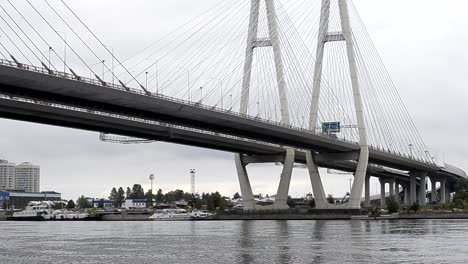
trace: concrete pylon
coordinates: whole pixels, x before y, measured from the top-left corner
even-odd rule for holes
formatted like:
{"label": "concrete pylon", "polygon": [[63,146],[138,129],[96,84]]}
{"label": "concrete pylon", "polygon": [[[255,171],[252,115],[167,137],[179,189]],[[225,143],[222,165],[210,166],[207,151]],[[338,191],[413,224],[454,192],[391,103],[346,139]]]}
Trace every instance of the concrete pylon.
{"label": "concrete pylon", "polygon": [[364,202],[365,207],[369,207],[371,206],[370,197],[370,180],[371,176],[369,173],[366,175],[365,182],[365,204]]}
{"label": "concrete pylon", "polygon": [[394,190],[395,184],[395,180],[393,179],[391,179],[388,181],[389,185],[389,195],[390,197],[394,197],[395,195],[395,188]]}
{"label": "concrete pylon", "polygon": [[379,180],[380,182],[381,187],[380,190],[380,196],[381,196],[380,200],[380,204],[382,207],[386,205],[386,196],[385,187],[386,183],[385,179],[380,178]]}
{"label": "concrete pylon", "polygon": [[447,188],[446,188],[447,183],[447,179],[446,178],[442,178],[440,184],[440,202],[441,204],[445,204],[447,201],[447,197],[446,192]]}
{"label": "concrete pylon", "polygon": [[254,210],[256,205],[249,178],[247,173],[246,166],[242,159],[242,155],[240,154],[235,154],[235,162],[239,180],[241,192],[242,197],[244,206],[244,210]]}
{"label": "concrete pylon", "polygon": [[416,173],[412,172],[410,172],[410,188],[409,194],[410,192],[410,197],[409,202],[412,204],[417,202],[417,197],[416,190],[417,192],[416,179]]}
{"label": "concrete pylon", "polygon": [[249,99],[254,51],[256,48],[267,47],[272,47],[273,51],[279,95],[281,112],[281,122],[288,125],[290,124],[289,109],[287,97],[287,90],[284,72],[283,60],[278,27],[276,10],[274,0],[264,0],[265,2],[269,33],[269,38],[258,38],[258,32],[260,9],[260,4],[261,0],[251,0],[251,4],[248,36],[244,68],[240,107],[240,114],[248,114]]}
{"label": "concrete pylon", "polygon": [[287,149],[280,181],[275,200],[273,207],[275,209],[288,209],[289,207],[287,204],[288,195],[289,191],[292,173],[293,168],[295,159],[295,151],[292,149]]}
{"label": "concrete pylon", "polygon": [[[287,97],[287,92],[279,33],[277,22],[277,15],[274,0],[265,0],[269,38],[258,38],[258,31],[261,0],[251,0],[250,16],[245,58],[244,66],[244,70],[240,106],[240,113],[246,115],[248,114],[251,81],[254,51],[256,48],[269,47],[273,49],[275,67],[280,100],[281,114],[281,122],[288,125],[290,124],[289,109]],[[287,149],[284,164],[283,173],[282,173],[277,195],[277,199],[273,207],[276,208],[287,208],[287,200],[292,170],[294,163],[294,150]],[[235,160],[245,209],[263,209],[256,206],[245,165],[242,159],[242,154],[237,154]]]}
{"label": "concrete pylon", "polygon": [[[236,166],[244,205],[244,210],[258,210],[281,209],[288,209],[287,201],[288,197],[291,178],[295,160],[295,153],[294,149],[286,149],[284,156],[280,155],[276,156],[246,156],[239,154],[235,155]],[[274,204],[270,206],[260,206],[256,205],[249,178],[246,167],[248,164],[255,163],[265,163],[268,162],[283,162],[283,168]]]}
{"label": "concrete pylon", "polygon": [[410,188],[408,186],[404,186],[404,204],[410,204]]}
{"label": "concrete pylon", "polygon": [[319,170],[317,166],[311,151],[306,151],[306,160],[312,187],[317,210],[318,209],[324,209],[328,208],[330,204],[329,204],[326,199],[326,195],[323,186]]}
{"label": "concrete pylon", "polygon": [[347,208],[359,209],[369,160],[369,149],[367,139],[367,135],[364,117],[363,106],[359,80],[358,81],[356,58],[354,46],[354,41],[352,36],[349,15],[347,0],[340,0],[338,1],[342,32],[338,33],[329,33],[330,6],[330,0],[322,0],[320,23],[315,66],[309,126],[309,130],[316,131],[317,127],[319,104],[321,89],[322,75],[325,43],[335,41],[346,41],[349,70],[353,92],[353,98],[359,134],[360,153],[350,196]]}
{"label": "concrete pylon", "polygon": [[430,179],[431,183],[431,203],[436,203],[437,201],[437,191],[436,186],[437,180],[435,178],[431,177]]}

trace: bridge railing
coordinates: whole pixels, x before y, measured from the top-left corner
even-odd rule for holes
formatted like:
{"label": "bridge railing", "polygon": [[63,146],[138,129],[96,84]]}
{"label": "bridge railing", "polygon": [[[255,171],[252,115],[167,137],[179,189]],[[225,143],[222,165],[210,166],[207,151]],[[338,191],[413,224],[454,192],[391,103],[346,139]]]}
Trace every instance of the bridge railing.
{"label": "bridge railing", "polygon": [[344,138],[338,138],[316,131],[283,123],[241,113],[234,111],[221,108],[214,106],[205,105],[199,102],[194,102],[157,93],[151,93],[151,95],[146,94],[144,91],[129,87],[124,87],[118,84],[106,82],[102,82],[98,80],[81,76],[78,77],[72,74],[56,71],[50,71],[44,68],[32,65],[22,64],[20,67],[17,63],[8,60],[0,59],[0,64],[6,66],[18,68],[30,71],[54,76],[62,78],[85,83],[132,93],[144,96],[153,97],[164,100],[202,109],[221,113],[240,117],[256,121],[290,129],[305,133],[307,133],[322,137],[341,141],[353,144],[357,144],[357,142],[351,141]]}
{"label": "bridge railing", "polygon": [[[2,59],[0,59],[0,65],[22,69],[43,74],[50,75],[66,79],[85,83],[132,93],[144,96],[152,97],[168,101],[186,105],[197,108],[221,113],[229,115],[241,117],[247,119],[293,130],[304,133],[306,133],[320,137],[339,141],[356,145],[359,143],[357,142],[322,133],[318,130],[312,130],[262,118],[241,113],[234,111],[221,108],[214,106],[205,105],[198,102],[193,102],[178,98],[172,97],[158,93],[150,93],[150,96],[141,90],[129,87],[125,87],[118,84],[106,82],[102,82],[98,80],[81,76],[77,76],[68,73],[57,71],[49,71],[47,68],[24,64],[19,64],[13,61]],[[435,165],[435,163],[424,160],[397,152],[386,149],[382,149],[374,146],[370,146],[370,149],[387,153],[427,164]]]}

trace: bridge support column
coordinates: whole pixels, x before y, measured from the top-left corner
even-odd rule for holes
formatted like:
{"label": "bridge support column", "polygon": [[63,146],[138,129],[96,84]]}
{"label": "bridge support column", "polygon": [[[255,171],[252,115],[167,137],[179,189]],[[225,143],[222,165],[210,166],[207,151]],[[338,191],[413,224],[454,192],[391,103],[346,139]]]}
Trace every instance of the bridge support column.
{"label": "bridge support column", "polygon": [[390,179],[389,182],[389,196],[390,198],[394,198],[395,194],[395,190],[394,189],[395,185],[395,181],[394,179]]}
{"label": "bridge support column", "polygon": [[430,179],[431,183],[431,203],[436,203],[437,201],[437,191],[436,186],[437,180],[435,178],[431,177]]}
{"label": "bridge support column", "polygon": [[[286,149],[286,153],[283,155],[250,156],[239,154],[235,154],[235,160],[244,206],[244,210],[258,210],[281,209],[289,209],[287,202],[293,167],[295,160],[295,149]],[[274,204],[269,206],[262,206],[256,205],[249,178],[246,167],[248,164],[255,163],[270,163],[268,162],[283,163],[283,169]]]}
{"label": "bridge support column", "polygon": [[319,171],[318,166],[317,166],[311,151],[306,151],[306,160],[310,178],[312,186],[314,196],[317,210],[318,209],[325,209],[329,207],[329,204],[326,199],[326,195],[324,190],[323,185]]}
{"label": "bridge support column", "polygon": [[243,162],[241,154],[235,154],[235,162],[239,180],[242,198],[244,206],[244,210],[254,210],[256,204],[249,179],[246,168],[246,164]]}
{"label": "bridge support column", "polygon": [[368,208],[371,206],[370,197],[370,181],[371,175],[369,173],[366,175],[365,182],[365,201],[364,206]]}
{"label": "bridge support column", "polygon": [[416,175],[415,176],[420,178],[420,183],[418,197],[418,201],[420,205],[426,205],[426,193],[427,195],[426,184],[427,172],[418,172],[414,174]]}
{"label": "bridge support column", "polygon": [[442,178],[440,184],[440,202],[441,204],[445,204],[447,201],[446,189],[447,182],[446,178]]}
{"label": "bridge support column", "polygon": [[401,203],[400,194],[400,185],[398,180],[395,180],[395,200],[397,203]]}
{"label": "bridge support column", "polygon": [[381,198],[380,200],[380,204],[382,207],[386,206],[386,196],[385,187],[386,183],[385,179],[380,178],[379,180],[380,182],[381,187],[380,194]]}
{"label": "bridge support column", "polygon": [[404,204],[410,204],[410,188],[408,186],[404,186]]}
{"label": "bridge support column", "polygon": [[288,195],[289,191],[292,173],[293,168],[295,159],[295,151],[292,149],[287,149],[282,172],[280,182],[277,193],[274,205],[273,204],[273,209],[288,209],[289,207],[287,204]]}
{"label": "bridge support column", "polygon": [[417,192],[416,179],[417,173],[411,172],[410,173],[410,203],[412,204],[417,202],[417,195],[416,190]]}
{"label": "bridge support column", "polygon": [[421,205],[426,205],[427,203],[427,196],[426,198],[427,193],[425,185],[425,183],[419,186],[419,198],[418,198],[420,206]]}

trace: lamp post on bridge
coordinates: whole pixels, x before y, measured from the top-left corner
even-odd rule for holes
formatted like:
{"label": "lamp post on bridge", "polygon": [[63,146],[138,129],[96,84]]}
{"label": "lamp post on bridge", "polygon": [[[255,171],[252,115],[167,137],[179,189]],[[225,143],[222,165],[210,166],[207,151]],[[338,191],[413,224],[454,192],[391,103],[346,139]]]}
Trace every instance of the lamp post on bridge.
{"label": "lamp post on bridge", "polygon": [[146,89],[148,89],[148,70],[145,74],[146,77],[145,84]]}
{"label": "lamp post on bridge", "polygon": [[[50,45],[48,49],[46,52],[48,52],[48,56],[49,70],[51,67],[51,52],[54,50]],[[44,54],[42,54],[42,59],[44,58]]]}
{"label": "lamp post on bridge", "polygon": [[410,152],[410,158],[413,158],[413,149],[412,151],[413,144],[410,143],[408,146],[409,146]]}

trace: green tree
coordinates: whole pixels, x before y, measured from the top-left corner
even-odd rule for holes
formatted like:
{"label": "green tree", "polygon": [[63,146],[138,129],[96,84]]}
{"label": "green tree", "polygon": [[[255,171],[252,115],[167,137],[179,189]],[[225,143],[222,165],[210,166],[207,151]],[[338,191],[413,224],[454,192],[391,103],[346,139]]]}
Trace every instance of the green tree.
{"label": "green tree", "polygon": [[145,199],[145,194],[143,189],[141,185],[139,184],[134,184],[132,189],[131,198],[132,199]]}
{"label": "green tree", "polygon": [[74,209],[76,206],[74,201],[73,200],[69,200],[66,206],[67,209]]}
{"label": "green tree", "polygon": [[126,193],[126,199],[132,199],[133,198],[132,195],[132,191],[129,186],[128,188],[127,186]]}
{"label": "green tree", "polygon": [[316,204],[315,199],[311,199],[308,204],[311,208],[316,208]]}
{"label": "green tree", "polygon": [[121,186],[118,190],[116,196],[113,200],[113,204],[114,208],[120,208],[125,199],[125,192]]}
{"label": "green tree", "polygon": [[116,189],[114,186],[111,191],[109,197],[110,200],[115,200],[118,194]]}
{"label": "green tree", "polygon": [[399,211],[399,207],[398,202],[394,199],[396,198],[391,197],[386,201],[387,205],[388,213],[390,214],[395,213]]}
{"label": "green tree", "polygon": [[154,198],[151,190],[149,190],[145,195],[146,203],[146,207],[151,208],[153,207],[153,198]]}
{"label": "green tree", "polygon": [[236,192],[233,197],[234,200],[239,199],[241,198],[240,194],[237,192]]}
{"label": "green tree", "polygon": [[[465,201],[468,201],[468,179],[459,179],[454,186],[455,192],[455,194],[453,198],[453,203],[456,204],[463,205]],[[456,206],[459,207],[461,206]]]}
{"label": "green tree", "polygon": [[197,198],[195,198],[195,200],[194,207],[199,210],[202,209],[203,205],[203,203],[201,199]]}
{"label": "green tree", "polygon": [[327,201],[327,202],[331,204],[335,204],[335,200],[333,196],[330,194],[329,196],[328,194]]}
{"label": "green tree", "polygon": [[415,202],[410,206],[409,210],[415,212],[415,213],[419,211],[420,207],[419,203]]}
{"label": "green tree", "polygon": [[175,201],[179,201],[184,199],[184,191],[178,189],[174,191],[174,197]]}
{"label": "green tree", "polygon": [[61,201],[57,202],[55,202],[52,207],[52,209],[57,210],[63,209],[65,206],[63,202]]}
{"label": "green tree", "polygon": [[164,195],[162,189],[160,189],[157,191],[156,198],[156,202],[158,203],[162,203],[164,200]]}
{"label": "green tree", "polygon": [[287,204],[290,208],[294,208],[296,204],[292,198],[291,196],[288,196],[287,200]]}
{"label": "green tree", "polygon": [[92,206],[90,202],[88,200],[83,194],[81,197],[79,197],[76,203],[77,207],[81,209],[92,208]]}

